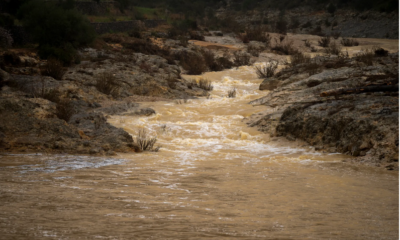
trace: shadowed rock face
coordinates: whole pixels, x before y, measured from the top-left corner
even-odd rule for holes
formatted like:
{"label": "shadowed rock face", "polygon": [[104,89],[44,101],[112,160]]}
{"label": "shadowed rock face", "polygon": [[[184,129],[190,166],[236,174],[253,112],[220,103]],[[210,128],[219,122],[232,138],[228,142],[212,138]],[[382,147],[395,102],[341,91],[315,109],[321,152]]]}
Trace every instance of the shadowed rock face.
{"label": "shadowed rock face", "polygon": [[[2,134],[2,142],[1,149],[9,151],[46,151],[78,153],[89,154],[114,154],[114,151],[120,151],[125,152],[134,150],[133,141],[132,137],[122,129],[114,127],[108,123],[102,113],[80,113],[73,115],[68,123],[54,116],[51,109],[46,111],[44,108],[45,104],[32,103],[29,99],[8,99],[6,100],[0,100],[0,112],[2,116],[0,120],[0,131]],[[48,105],[54,105],[50,101]]]}
{"label": "shadowed rock face", "polygon": [[[355,156],[357,161],[379,166],[386,166],[389,170],[398,169],[398,141],[399,137],[398,88],[398,64],[396,60],[397,53],[385,59],[378,58],[374,60],[384,64],[375,64],[371,67],[360,64],[354,64],[336,69],[323,69],[321,73],[309,76],[302,73],[302,66],[297,66],[283,70],[273,81],[280,81],[275,88],[264,97],[250,103],[255,104],[260,104],[268,106],[270,111],[260,117],[255,115],[250,118],[248,124],[274,136],[285,136],[290,140],[301,139],[314,146],[318,150],[324,150],[330,152],[340,152]],[[265,86],[266,79],[261,85]]]}

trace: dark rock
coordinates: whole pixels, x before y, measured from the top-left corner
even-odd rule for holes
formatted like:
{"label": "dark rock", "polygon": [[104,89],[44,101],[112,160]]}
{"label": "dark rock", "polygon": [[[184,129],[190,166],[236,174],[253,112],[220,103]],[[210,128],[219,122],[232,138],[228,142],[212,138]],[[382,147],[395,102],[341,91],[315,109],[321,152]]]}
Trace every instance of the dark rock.
{"label": "dark rock", "polygon": [[3,70],[1,68],[0,70],[0,82],[6,82],[10,80],[10,74],[9,74]]}
{"label": "dark rock", "polygon": [[315,80],[311,79],[313,80],[309,80],[306,84],[307,84],[307,87],[314,87],[319,85],[320,83],[321,85],[321,81]]}
{"label": "dark rock", "polygon": [[287,137],[286,138],[290,141],[295,141],[296,139],[296,137],[292,136],[294,135],[289,134],[285,136]]}
{"label": "dark rock", "polygon": [[276,79],[265,79],[260,85],[259,90],[273,90],[277,88],[279,83],[280,83],[280,81]]}
{"label": "dark rock", "polygon": [[316,146],[314,149],[317,151],[319,151],[323,149],[323,146]]}
{"label": "dark rock", "polygon": [[352,156],[356,156],[354,157],[360,156],[360,150],[358,146],[353,146],[351,150],[351,151]]}
{"label": "dark rock", "polygon": [[393,164],[388,164],[390,165],[385,166],[386,169],[391,171],[396,170],[398,171],[399,169],[399,167]]}
{"label": "dark rock", "polygon": [[101,149],[99,148],[91,148],[89,152],[91,154],[99,154],[101,151]]}
{"label": "dark rock", "polygon": [[144,109],[139,109],[133,112],[129,112],[124,114],[124,115],[129,116],[136,116],[134,115],[143,116],[149,116],[156,113],[152,108],[142,108]]}

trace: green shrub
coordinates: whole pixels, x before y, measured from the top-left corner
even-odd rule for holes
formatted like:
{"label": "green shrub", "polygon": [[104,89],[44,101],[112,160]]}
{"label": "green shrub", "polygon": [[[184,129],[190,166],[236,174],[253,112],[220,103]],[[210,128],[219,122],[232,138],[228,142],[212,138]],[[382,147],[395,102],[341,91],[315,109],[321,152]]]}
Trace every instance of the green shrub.
{"label": "green shrub", "polygon": [[203,72],[207,71],[207,66],[205,61],[202,55],[198,53],[188,52],[189,51],[184,51],[179,54],[180,65],[186,70],[188,74],[194,75],[198,75],[203,73]]}
{"label": "green shrub", "polygon": [[18,14],[21,19],[24,26],[31,34],[33,38],[39,45],[39,54],[41,58],[45,58],[54,57],[68,64],[72,63],[76,58],[75,50],[92,42],[95,38],[95,33],[89,22],[77,11],[73,9],[64,9],[51,2],[46,2],[39,0],[32,0],[22,6]]}
{"label": "green shrub", "polygon": [[79,59],[79,57],[76,50],[71,44],[67,43],[66,43],[62,46],[58,47],[52,46],[47,44],[39,46],[38,52],[39,56],[43,59],[51,59],[49,58],[61,60],[60,61],[64,64],[68,65],[74,62]]}

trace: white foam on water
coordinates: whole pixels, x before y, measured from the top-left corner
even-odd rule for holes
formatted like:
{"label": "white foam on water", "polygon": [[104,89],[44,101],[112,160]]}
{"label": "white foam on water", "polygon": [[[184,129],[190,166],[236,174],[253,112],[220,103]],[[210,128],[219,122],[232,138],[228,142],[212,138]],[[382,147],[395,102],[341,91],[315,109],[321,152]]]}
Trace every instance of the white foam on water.
{"label": "white foam on water", "polygon": [[31,159],[36,159],[41,163],[33,164],[29,164],[17,166],[13,166],[3,167],[4,168],[12,168],[21,169],[20,173],[35,172],[51,172],[73,170],[87,168],[98,168],[106,166],[123,164],[127,160],[114,158],[100,157],[87,156],[65,155],[60,154],[56,155],[47,155],[43,157],[42,155],[30,154],[14,154],[10,156],[18,156],[19,158],[23,158],[27,157]]}

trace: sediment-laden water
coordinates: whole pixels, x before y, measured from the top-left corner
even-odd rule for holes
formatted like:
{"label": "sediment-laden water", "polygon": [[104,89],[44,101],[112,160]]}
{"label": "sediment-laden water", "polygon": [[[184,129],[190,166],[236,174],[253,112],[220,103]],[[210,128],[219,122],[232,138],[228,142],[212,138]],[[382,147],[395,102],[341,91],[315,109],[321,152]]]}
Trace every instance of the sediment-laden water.
{"label": "sediment-laden water", "polygon": [[[64,155],[28,154],[0,154],[0,239],[398,239],[398,174],[368,167],[352,166],[342,162],[346,155],[320,153],[305,145],[273,139],[247,126],[241,121],[252,114],[265,110],[264,106],[251,106],[246,103],[265,94],[257,90],[260,82],[250,66],[221,72],[204,74],[215,83],[210,99],[191,100],[187,103],[181,104],[170,102],[144,103],[156,110],[157,114],[149,117],[114,116],[109,121],[113,124],[126,130],[135,136],[139,128],[145,128],[149,134],[158,137],[158,143],[163,146],[159,152],[147,152],[139,154],[120,154],[116,158]],[[237,98],[226,98],[227,92],[235,87],[237,91]]]}

